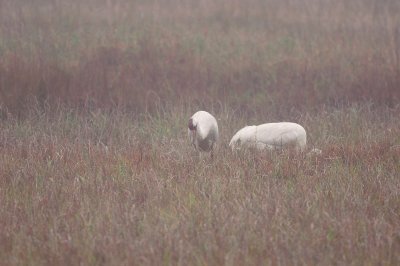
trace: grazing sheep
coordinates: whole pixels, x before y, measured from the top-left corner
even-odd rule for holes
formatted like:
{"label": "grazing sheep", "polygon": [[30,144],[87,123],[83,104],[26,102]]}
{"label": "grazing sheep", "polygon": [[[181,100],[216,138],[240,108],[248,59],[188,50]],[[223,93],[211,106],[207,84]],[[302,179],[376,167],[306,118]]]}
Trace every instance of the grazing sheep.
{"label": "grazing sheep", "polygon": [[215,142],[218,140],[219,134],[218,129],[218,125],[216,119],[209,113],[205,111],[198,111],[189,119],[188,128],[188,133],[191,144],[195,147],[195,149],[200,151],[207,152],[211,152],[211,156],[213,156],[213,150]]}
{"label": "grazing sheep", "polygon": [[232,138],[229,145],[234,150],[243,147],[249,147],[259,149],[257,150],[268,149],[272,150],[279,149],[291,146],[300,151],[304,151],[306,144],[306,131],[301,125],[289,122],[282,122],[278,123],[268,123],[257,126],[247,126],[239,130]]}

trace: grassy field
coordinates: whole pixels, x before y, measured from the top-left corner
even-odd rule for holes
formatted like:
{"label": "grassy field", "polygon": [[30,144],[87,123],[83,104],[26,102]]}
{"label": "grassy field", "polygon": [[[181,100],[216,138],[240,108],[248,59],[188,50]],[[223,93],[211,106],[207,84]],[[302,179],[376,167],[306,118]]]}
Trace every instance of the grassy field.
{"label": "grassy field", "polygon": [[[286,0],[114,1],[76,1],[0,1],[0,265],[227,265],[398,265],[400,261],[400,2],[371,0]],[[324,151],[319,157],[285,152],[252,152],[232,153],[227,145],[232,135],[243,126],[284,120],[301,123],[307,131],[309,149],[316,147]],[[189,117],[199,109],[207,110],[217,117],[221,135],[213,162],[208,156],[199,156],[188,143],[186,128]]]}

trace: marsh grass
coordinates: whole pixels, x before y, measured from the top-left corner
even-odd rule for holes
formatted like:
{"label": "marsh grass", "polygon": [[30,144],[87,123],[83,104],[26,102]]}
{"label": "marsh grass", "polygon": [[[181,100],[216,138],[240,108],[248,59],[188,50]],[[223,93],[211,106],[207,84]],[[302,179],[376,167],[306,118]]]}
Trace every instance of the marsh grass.
{"label": "marsh grass", "polygon": [[397,1],[378,2],[374,0],[334,1],[264,1],[254,0],[244,3],[240,1],[174,1],[167,3],[160,1],[92,1],[63,3],[59,1],[44,1],[39,5],[28,1],[2,2],[0,26],[0,103],[2,110],[23,116],[34,98],[43,105],[55,106],[59,103],[81,108],[110,108],[121,107],[140,112],[154,112],[169,105],[198,104],[209,106],[220,100],[233,109],[238,108],[245,112],[277,113],[285,116],[291,108],[302,111],[318,110],[323,106],[337,106],[366,101],[395,106],[399,99],[399,15],[400,7]]}
{"label": "marsh grass", "polygon": [[[392,148],[399,144],[399,124],[398,110],[383,110],[379,116],[366,107],[355,106],[350,108],[307,117],[303,121],[310,130],[315,142],[323,151],[321,156],[309,156],[288,152],[256,152],[232,153],[226,145],[226,136],[222,137],[214,161],[207,156],[198,157],[188,144],[185,128],[180,123],[171,124],[166,134],[159,134],[165,126],[165,121],[181,120],[174,112],[163,114],[163,119],[152,119],[135,118],[125,112],[94,113],[90,116],[83,116],[76,111],[61,110],[53,116],[33,114],[26,120],[8,120],[1,125],[1,182],[0,199],[2,203],[0,219],[1,260],[7,264],[105,264],[109,265],[134,264],[287,264],[396,264],[399,260],[399,189],[400,151]],[[230,136],[245,120],[229,121],[227,113],[216,114],[224,128],[224,135]]]}
{"label": "marsh grass", "polygon": [[[400,194],[399,19],[399,1],[354,0],[350,1],[279,1],[275,0],[227,1],[93,1],[0,1],[0,262],[5,265],[290,265],[398,265],[400,260]],[[293,121],[304,125],[308,135],[308,149],[319,148],[323,153],[319,156],[294,153],[290,151],[266,152],[245,151],[234,154],[228,147],[230,137],[243,126],[277,121]],[[217,118],[221,135],[213,161],[206,155],[199,156],[187,142],[186,121],[198,109],[208,110]]]}

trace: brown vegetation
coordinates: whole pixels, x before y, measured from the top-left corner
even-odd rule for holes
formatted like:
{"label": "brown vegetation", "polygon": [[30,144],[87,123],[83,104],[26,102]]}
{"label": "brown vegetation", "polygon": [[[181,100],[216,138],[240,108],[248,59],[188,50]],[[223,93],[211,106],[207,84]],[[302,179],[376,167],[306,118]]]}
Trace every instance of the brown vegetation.
{"label": "brown vegetation", "polygon": [[[372,264],[397,265],[400,261],[400,105],[400,5],[399,1],[358,0],[348,1],[232,0],[134,1],[78,0],[0,1],[0,264],[11,265],[209,265]],[[278,120],[289,120],[302,124],[308,132],[308,146],[323,149],[320,156],[280,152],[231,152],[227,144],[235,131],[247,124],[257,124]],[[186,133],[187,118],[201,107],[217,116],[221,135],[214,161],[195,153],[188,143]]]}
{"label": "brown vegetation", "polygon": [[[52,115],[32,114],[23,121],[8,121],[2,124],[0,140],[0,203],[0,258],[4,264],[105,264],[110,265],[153,264],[214,264],[255,265],[264,264],[395,264],[399,263],[400,194],[400,154],[395,145],[400,143],[399,110],[383,111],[376,117],[376,110],[356,107],[300,119],[323,152],[322,156],[306,156],[290,153],[233,153],[227,148],[228,137],[245,121],[240,119],[234,122],[221,118],[221,127],[224,132],[213,163],[208,157],[198,158],[188,143],[184,126],[190,111],[166,113],[135,119],[126,113],[114,112],[110,114],[95,113],[84,115],[64,110]],[[220,117],[229,117],[228,113],[220,113]]]}
{"label": "brown vegetation", "polygon": [[326,105],[342,105],[350,102],[369,100],[381,104],[395,105],[399,101],[400,91],[400,44],[399,3],[395,1],[356,0],[352,1],[245,1],[174,1],[166,3],[162,1],[74,1],[66,3],[59,1],[44,1],[39,5],[30,1],[4,2],[1,9],[0,48],[0,106],[12,113],[23,113],[33,98],[51,105],[61,103],[77,107],[126,107],[140,112],[154,110],[155,106],[175,104],[178,97],[185,103],[209,104],[218,100],[232,107],[240,106],[243,110],[267,112],[288,109],[280,103],[285,103],[293,108],[305,110]]}

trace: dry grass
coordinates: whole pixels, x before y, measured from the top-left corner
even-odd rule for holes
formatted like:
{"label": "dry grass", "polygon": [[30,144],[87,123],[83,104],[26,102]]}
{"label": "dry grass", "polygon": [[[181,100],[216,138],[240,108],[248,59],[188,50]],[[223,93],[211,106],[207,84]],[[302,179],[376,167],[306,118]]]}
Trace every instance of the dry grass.
{"label": "dry grass", "polygon": [[[170,1],[62,1],[0,1],[0,262],[5,265],[262,265],[314,264],[395,265],[400,264],[400,108],[398,104],[400,97],[400,4],[396,1],[359,0],[247,1],[232,0]],[[288,119],[303,124],[308,133],[309,146],[323,149],[323,155],[316,157],[283,152],[278,153],[256,152],[232,153],[226,146],[234,132],[245,125]],[[189,116],[201,107],[216,115],[222,132],[214,162],[206,156],[199,157],[188,144],[185,127]]]}
{"label": "dry grass", "polygon": [[400,195],[400,150],[392,147],[400,143],[399,110],[383,111],[377,118],[369,108],[355,107],[300,120],[315,138],[315,143],[325,151],[321,157],[309,157],[288,153],[258,153],[232,154],[226,145],[227,139],[244,121],[230,122],[228,114],[219,113],[220,123],[224,133],[215,161],[211,162],[208,157],[198,158],[187,144],[184,127],[189,111],[164,113],[162,117],[153,116],[134,119],[126,113],[114,112],[110,114],[99,113],[83,116],[74,112],[61,111],[53,116],[34,114],[24,121],[12,120],[2,124],[1,131],[0,222],[1,261],[6,264],[92,264],[123,265],[140,264],[228,264],[241,265],[265,264],[395,264],[399,263]]}
{"label": "dry grass", "polygon": [[328,1],[320,0],[296,1],[259,0],[245,1],[171,1],[167,4],[162,1],[71,1],[67,3],[43,0],[41,5],[27,1],[2,1],[0,13],[0,106],[12,113],[23,115],[33,96],[42,104],[55,105],[59,102],[76,107],[125,107],[138,112],[149,111],[172,104],[191,103],[209,105],[219,100],[230,107],[249,112],[276,113],[286,114],[289,108],[281,103],[301,111],[317,109],[325,105],[337,106],[351,102],[370,100],[379,104],[396,105],[400,97],[400,15],[400,4],[396,1],[381,2],[377,0]]}

